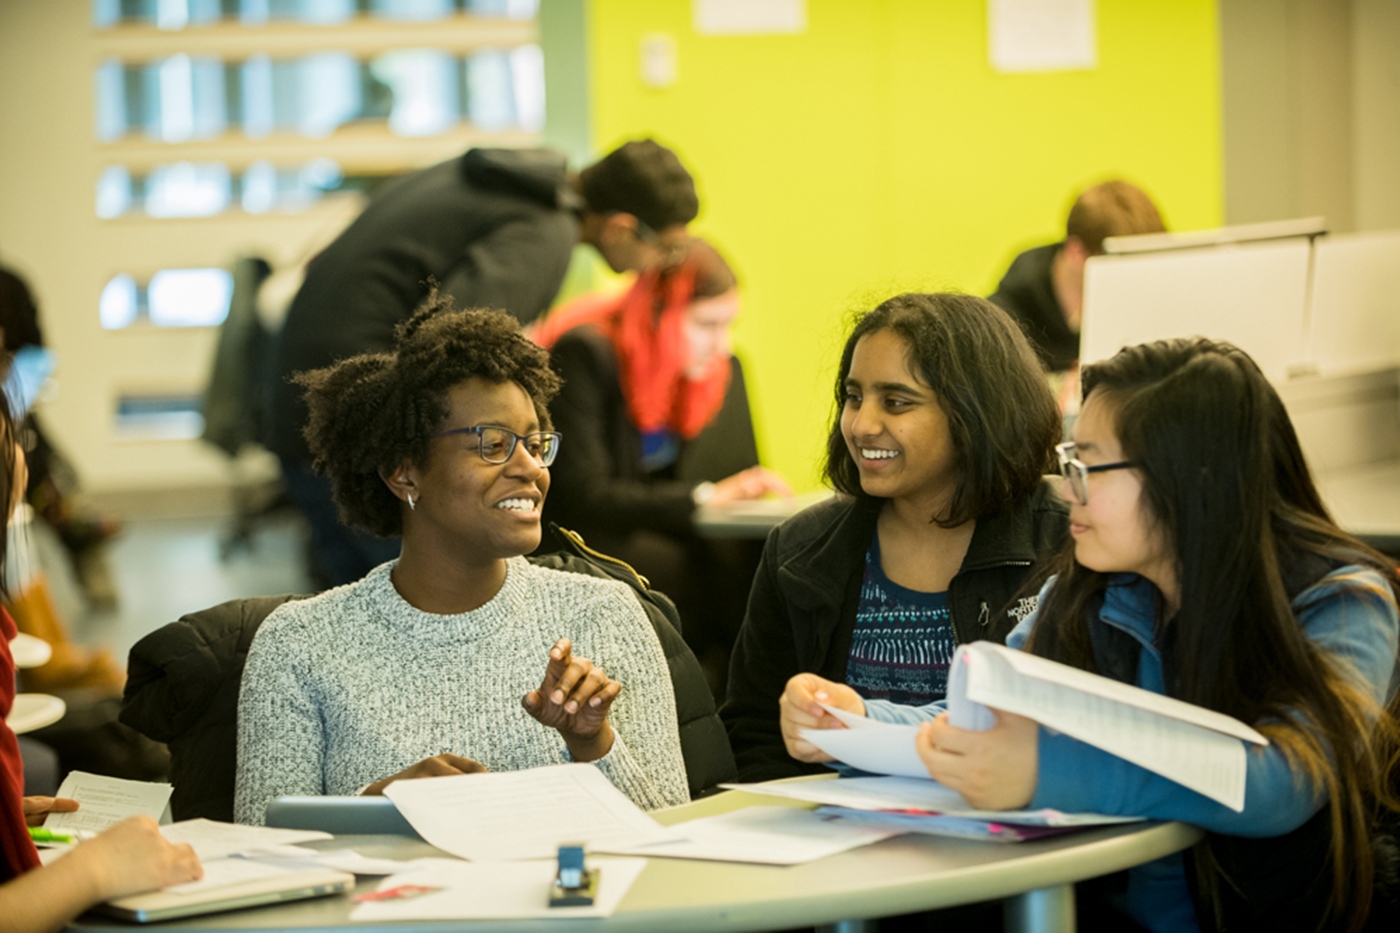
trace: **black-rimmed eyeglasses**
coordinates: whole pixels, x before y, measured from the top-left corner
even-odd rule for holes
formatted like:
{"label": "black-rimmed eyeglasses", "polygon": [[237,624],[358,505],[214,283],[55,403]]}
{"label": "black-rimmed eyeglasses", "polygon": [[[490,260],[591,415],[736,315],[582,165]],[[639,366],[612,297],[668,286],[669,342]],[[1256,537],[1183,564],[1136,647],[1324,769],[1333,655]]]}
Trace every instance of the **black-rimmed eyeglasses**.
{"label": "black-rimmed eyeglasses", "polygon": [[1072,441],[1055,446],[1061,476],[1068,481],[1069,486],[1077,502],[1082,505],[1088,505],[1088,494],[1087,479],[1089,474],[1133,467],[1137,464],[1131,461],[1122,461],[1106,464],[1090,466],[1075,457],[1077,447]]}
{"label": "black-rimmed eyeglasses", "polygon": [[556,458],[562,438],[560,432],[546,431],[536,432],[526,435],[519,435],[505,428],[489,426],[476,426],[449,430],[432,435],[436,438],[459,434],[477,434],[479,441],[479,454],[487,463],[498,464],[506,463],[514,454],[517,443],[524,442],[526,453],[542,467],[549,467]]}

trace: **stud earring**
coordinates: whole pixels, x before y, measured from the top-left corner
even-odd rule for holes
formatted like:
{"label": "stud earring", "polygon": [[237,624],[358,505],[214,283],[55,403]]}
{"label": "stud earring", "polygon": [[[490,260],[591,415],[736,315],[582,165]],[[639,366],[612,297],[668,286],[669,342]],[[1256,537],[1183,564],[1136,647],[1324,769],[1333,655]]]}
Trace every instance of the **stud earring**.
{"label": "stud earring", "polygon": [[411,492],[407,494],[407,501],[409,506],[411,510],[415,510],[416,506],[413,498]]}

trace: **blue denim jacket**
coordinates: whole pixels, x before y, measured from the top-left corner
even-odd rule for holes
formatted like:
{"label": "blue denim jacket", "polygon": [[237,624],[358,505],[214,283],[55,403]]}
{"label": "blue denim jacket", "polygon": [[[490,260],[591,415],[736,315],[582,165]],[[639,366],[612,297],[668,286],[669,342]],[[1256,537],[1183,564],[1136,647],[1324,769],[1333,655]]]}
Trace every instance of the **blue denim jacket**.
{"label": "blue denim jacket", "polygon": [[[1294,771],[1277,745],[1249,749],[1244,811],[1238,813],[1176,783],[1084,743],[1041,728],[1039,740],[1039,775],[1031,808],[1049,807],[1066,812],[1090,812],[1192,822],[1211,832],[1253,837],[1281,836],[1302,825],[1325,804],[1325,792]],[[1384,704],[1400,685],[1396,662],[1400,623],[1393,591],[1379,572],[1351,564],[1327,575],[1295,597],[1293,607],[1310,640],[1354,669],[1357,684],[1379,704]],[[1152,583],[1132,573],[1112,577],[1097,622],[1126,632],[1141,644],[1136,685],[1160,693],[1165,692],[1162,658],[1153,639],[1158,594]],[[1186,882],[1183,857],[1178,853],[1131,871],[1127,907],[1135,920],[1152,930],[1189,931],[1200,929]],[[930,719],[942,712],[943,702],[915,708],[868,700],[867,716],[883,721],[914,722]],[[1008,646],[1021,649],[1038,617],[1038,610],[1025,618],[1008,637]],[[1053,577],[1041,592],[1041,599],[1055,583]]]}

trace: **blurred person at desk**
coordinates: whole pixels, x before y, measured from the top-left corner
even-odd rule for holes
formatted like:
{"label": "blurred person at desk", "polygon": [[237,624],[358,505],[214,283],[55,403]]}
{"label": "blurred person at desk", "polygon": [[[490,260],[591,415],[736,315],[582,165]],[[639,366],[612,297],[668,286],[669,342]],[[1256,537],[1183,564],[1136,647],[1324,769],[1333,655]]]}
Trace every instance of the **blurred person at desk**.
{"label": "blurred person at desk", "polygon": [[290,376],[361,353],[391,351],[396,327],[411,316],[433,284],[463,307],[501,308],[526,324],[550,306],[564,278],[575,244],[585,243],[597,250],[614,271],[638,271],[671,262],[683,249],[698,203],[692,178],[673,152],[650,140],[629,142],[578,174],[569,173],[563,155],[547,150],[472,149],[462,156],[385,183],[356,221],[310,262],[275,344],[266,380],[266,446],[280,458],[287,493],[310,523],[314,575],[327,586],[352,582],[397,552],[396,543],[352,532],[338,522],[328,483],[311,469],[312,456],[303,438],[307,407]]}
{"label": "blurred person at desk", "polygon": [[[9,644],[17,632],[9,614],[0,608],[0,919],[0,926],[11,933],[50,933],[92,906],[110,899],[199,879],[203,870],[189,845],[173,845],[165,840],[154,821],[143,817],[129,819],[86,842],[45,868],[41,866],[27,827],[41,825],[48,813],[77,810],[76,801],[45,797],[23,797],[23,771],[16,736],[4,722],[15,699],[15,667]],[[7,401],[0,394],[0,502],[6,503],[6,516],[12,514],[23,493],[27,475],[24,454],[18,444]],[[4,591],[3,570],[7,539],[0,535],[0,592]]]}
{"label": "blurred person at desk", "polygon": [[783,478],[759,464],[739,363],[731,351],[730,332],[741,307],[736,277],[721,255],[708,243],[692,237],[683,261],[673,268],[648,270],[622,293],[584,296],[558,309],[537,327],[534,338],[551,350],[551,360],[564,385],[551,410],[556,423],[571,440],[561,451],[559,475],[545,517],[582,534],[589,544],[630,563],[678,603],[688,640],[720,694],[729,651],[740,623],[759,548],[752,542],[700,538],[692,523],[697,508],[792,493]]}
{"label": "blurred person at desk", "polygon": [[1071,207],[1066,224],[1066,237],[1060,242],[1026,250],[1016,257],[989,299],[1012,316],[1021,327],[1052,378],[1062,412],[1078,404],[1078,367],[1085,267],[1088,258],[1104,253],[1103,242],[1109,237],[1160,232],[1165,230],[1159,211],[1145,192],[1124,180],[1109,180],[1081,192]]}
{"label": "blurred person at desk", "polygon": [[525,560],[542,541],[541,514],[560,441],[545,406],[559,388],[545,351],[520,334],[515,318],[501,311],[452,311],[449,299],[434,297],[399,329],[395,352],[360,355],[299,376],[311,414],[306,436],[347,523],[401,541],[399,558],[376,567],[360,581],[277,607],[258,629],[247,656],[239,703],[235,816],[240,823],[263,823],[267,804],[278,796],[378,794],[396,780],[590,761],[639,806],[651,810],[689,800],[673,690],[660,638],[628,584]]}
{"label": "blurred person at desk", "polygon": [[795,515],[769,534],[734,653],[726,702],[721,710],[743,781],[759,781],[821,771],[831,758],[800,738],[800,729],[829,725],[816,700],[877,699],[914,707],[943,698],[955,646],[980,639],[1001,640],[1035,605],[1034,591],[1023,592],[1040,558],[1053,554],[1067,537],[1067,507],[1042,476],[1050,467],[1061,424],[1040,367],[1024,336],[1004,312],[983,299],[955,294],[906,294],[889,299],[858,319],[844,347],[836,382],[835,410],[827,447],[826,476],[839,495]]}

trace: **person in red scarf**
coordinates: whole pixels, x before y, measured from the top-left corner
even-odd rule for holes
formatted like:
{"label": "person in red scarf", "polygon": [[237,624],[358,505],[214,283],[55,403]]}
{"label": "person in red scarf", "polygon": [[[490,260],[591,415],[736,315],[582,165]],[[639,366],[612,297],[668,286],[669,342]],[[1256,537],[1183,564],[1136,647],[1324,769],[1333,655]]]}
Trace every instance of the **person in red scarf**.
{"label": "person in red scarf", "polygon": [[[23,769],[17,738],[5,722],[15,699],[15,666],[9,643],[18,632],[10,615],[0,608],[0,918],[7,933],[43,933],[61,928],[66,922],[101,901],[198,879],[204,873],[190,846],[167,843],[154,821],[144,817],[130,818],[71,851],[47,867],[42,867],[27,827],[41,824],[48,812],[77,810],[77,802],[55,798],[23,796]],[[0,394],[0,503],[5,503],[5,516],[12,514],[25,488],[27,473],[23,452],[15,441],[14,424],[4,397]],[[4,566],[7,537],[0,528],[0,568]],[[0,569],[0,593],[4,591],[3,573]]]}
{"label": "person in red scarf", "polygon": [[[562,306],[536,328],[534,339],[547,348],[565,386],[550,407],[556,427],[568,439],[561,446],[544,517],[583,535],[590,546],[625,560],[676,601],[686,624],[685,634],[717,687],[722,685],[729,649],[743,614],[743,604],[757,559],[745,543],[708,541],[695,535],[691,519],[696,507],[792,493],[781,476],[759,465],[746,410],[741,415],[742,430],[728,430],[719,417],[726,405],[747,407],[747,398],[729,388],[738,365],[731,352],[730,333],[740,305],[735,276],[721,255],[703,239],[691,238],[684,259],[672,267],[644,272],[622,294],[588,295]],[[707,464],[688,458],[703,433]]]}

